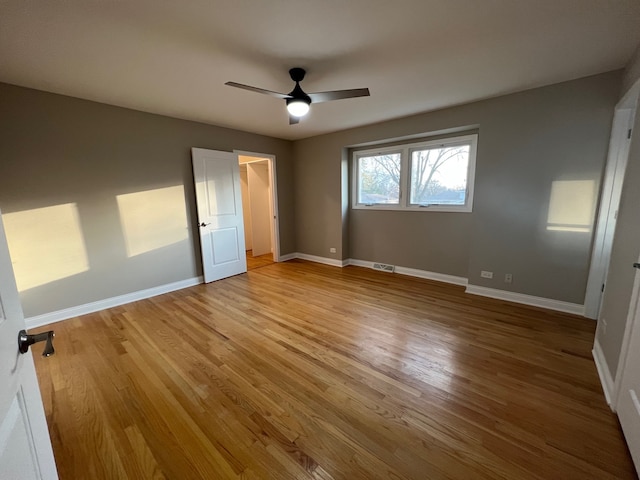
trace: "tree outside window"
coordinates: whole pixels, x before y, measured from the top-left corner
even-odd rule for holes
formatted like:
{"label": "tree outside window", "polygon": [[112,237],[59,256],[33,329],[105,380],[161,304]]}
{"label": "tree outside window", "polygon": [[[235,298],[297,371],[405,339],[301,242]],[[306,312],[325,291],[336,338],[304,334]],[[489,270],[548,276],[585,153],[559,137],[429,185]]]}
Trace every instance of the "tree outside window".
{"label": "tree outside window", "polygon": [[353,208],[400,210],[444,211],[471,212],[472,208],[477,144],[478,134],[471,134],[371,150],[354,152],[354,194]]}
{"label": "tree outside window", "polygon": [[411,188],[410,203],[420,205],[434,204],[439,205],[464,205],[467,183],[467,176],[469,156],[469,144],[460,146],[437,148],[413,151],[411,157]]}
{"label": "tree outside window", "polygon": [[400,180],[401,158],[400,153],[391,153],[391,154],[368,156],[359,158],[359,202],[366,204],[399,204]]}

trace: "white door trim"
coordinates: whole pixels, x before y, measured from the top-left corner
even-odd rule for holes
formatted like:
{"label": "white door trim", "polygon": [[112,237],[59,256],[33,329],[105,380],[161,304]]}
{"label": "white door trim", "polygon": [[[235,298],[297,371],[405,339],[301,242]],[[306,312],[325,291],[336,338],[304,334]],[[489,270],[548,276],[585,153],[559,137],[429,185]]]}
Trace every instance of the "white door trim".
{"label": "white door trim", "polygon": [[[271,187],[271,192],[270,205],[272,213],[272,228],[271,230],[273,250],[273,258],[274,262],[279,262],[283,261],[280,256],[279,222],[279,215],[277,191],[276,159],[275,155],[239,150],[234,150],[234,153],[240,156],[256,157],[256,162],[266,159],[268,162]],[[249,164],[253,162],[245,162]]]}
{"label": "white door trim", "polygon": [[[618,366],[615,375],[611,398],[611,406],[613,411],[616,411],[620,392],[621,392],[622,379],[626,364],[632,335],[631,335],[635,320],[636,307],[638,300],[635,284],[638,274],[634,280],[634,288],[628,311],[623,339],[618,362]],[[638,103],[640,99],[640,78],[623,98],[619,104],[631,106],[637,109]],[[636,126],[632,124],[632,128],[635,130]],[[636,132],[636,141],[638,141],[638,137]],[[596,338],[598,338],[598,333],[596,330]]]}
{"label": "white door trim", "polygon": [[616,108],[612,129],[609,151],[606,164],[594,239],[590,268],[585,297],[585,317],[595,319],[599,317],[603,288],[608,269],[615,226],[615,217],[619,207],[621,190],[628,158],[629,142],[627,135],[630,123],[633,119],[634,110],[627,108]]}
{"label": "white door trim", "polygon": [[585,317],[594,319],[598,318],[602,302],[602,287],[605,283],[609,265],[615,227],[615,218],[619,207],[621,191],[628,159],[630,142],[627,131],[634,128],[633,124],[640,90],[640,79],[616,105],[609,148],[595,233],[589,273],[585,297]]}

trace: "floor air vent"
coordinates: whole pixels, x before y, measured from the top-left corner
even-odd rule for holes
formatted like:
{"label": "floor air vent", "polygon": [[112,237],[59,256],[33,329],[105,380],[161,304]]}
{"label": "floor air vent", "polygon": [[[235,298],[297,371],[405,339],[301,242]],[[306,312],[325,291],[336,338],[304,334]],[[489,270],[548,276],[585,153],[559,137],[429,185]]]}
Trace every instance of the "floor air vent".
{"label": "floor air vent", "polygon": [[381,271],[390,272],[394,272],[394,267],[395,266],[386,264],[378,263],[374,263],[373,265],[373,269]]}

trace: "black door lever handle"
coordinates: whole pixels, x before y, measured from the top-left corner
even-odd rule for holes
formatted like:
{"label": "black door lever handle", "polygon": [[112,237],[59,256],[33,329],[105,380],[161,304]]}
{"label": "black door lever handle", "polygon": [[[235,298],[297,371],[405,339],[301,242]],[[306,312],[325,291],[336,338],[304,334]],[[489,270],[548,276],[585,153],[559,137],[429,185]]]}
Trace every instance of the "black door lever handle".
{"label": "black door lever handle", "polygon": [[46,357],[53,355],[55,352],[53,345],[54,331],[49,331],[37,334],[30,335],[24,330],[20,330],[18,337],[18,344],[20,353],[22,354],[26,353],[31,345],[39,342],[46,341],[45,347],[42,355]]}

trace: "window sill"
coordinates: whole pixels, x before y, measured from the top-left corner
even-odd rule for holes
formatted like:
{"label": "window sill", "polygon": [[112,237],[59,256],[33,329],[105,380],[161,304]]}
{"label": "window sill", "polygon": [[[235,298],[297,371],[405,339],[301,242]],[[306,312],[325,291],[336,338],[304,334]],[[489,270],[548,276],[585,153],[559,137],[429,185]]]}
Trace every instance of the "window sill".
{"label": "window sill", "polygon": [[389,205],[389,206],[381,204],[366,205],[358,204],[351,207],[354,210],[390,211],[401,211],[424,212],[440,212],[463,213],[472,213],[472,205],[458,206],[435,205],[427,206],[414,206],[408,207],[396,205]]}

